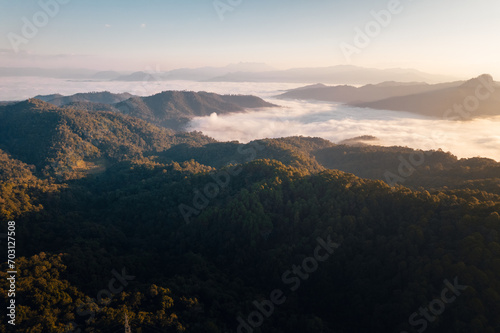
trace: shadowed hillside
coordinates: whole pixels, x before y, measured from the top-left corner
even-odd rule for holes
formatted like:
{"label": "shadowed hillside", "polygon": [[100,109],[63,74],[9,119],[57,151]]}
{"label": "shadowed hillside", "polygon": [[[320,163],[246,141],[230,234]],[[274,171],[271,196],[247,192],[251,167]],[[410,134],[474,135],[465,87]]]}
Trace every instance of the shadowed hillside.
{"label": "shadowed hillside", "polygon": [[374,85],[366,85],[359,88],[347,85],[341,86],[312,85],[292,90],[277,96],[281,98],[313,100],[345,103],[353,106],[370,108],[375,109],[410,112],[422,115],[451,120],[465,120],[485,116],[495,116],[500,115],[500,85],[494,81],[490,75],[482,75],[471,80],[430,85],[425,83],[414,83],[386,82]]}
{"label": "shadowed hillside", "polygon": [[57,106],[62,106],[67,105],[72,103],[83,102],[87,102],[107,104],[114,104],[130,98],[134,95],[128,94],[130,93],[114,94],[107,91],[102,92],[79,93],[69,96],[64,96],[59,94],[49,95],[43,95],[35,96],[34,99],[39,99],[43,101],[48,102]]}
{"label": "shadowed hillside", "polygon": [[274,105],[254,96],[236,95],[220,95],[212,93],[201,92],[166,91],[155,95],[147,97],[133,97],[114,106],[122,113],[146,120],[157,125],[178,130],[181,129],[194,117],[208,116],[213,113],[224,114],[234,112],[242,112],[248,108],[277,107]]}
{"label": "shadowed hillside", "polygon": [[500,115],[500,85],[494,82],[492,77],[488,75],[483,75],[477,78],[472,79],[456,87],[453,87],[403,96],[388,98],[372,102],[360,103],[354,103],[355,106],[398,111],[406,111],[428,116],[453,120],[466,120],[484,116],[496,116]]}
{"label": "shadowed hillside", "polygon": [[451,86],[459,86],[459,82],[454,83],[430,85],[425,83],[417,83],[386,82],[378,84],[371,84],[360,87],[356,87],[347,85],[335,86],[315,85],[303,87],[291,90],[278,96],[280,98],[294,99],[313,100],[348,103],[353,103],[370,102],[392,97],[401,96],[436,90]]}

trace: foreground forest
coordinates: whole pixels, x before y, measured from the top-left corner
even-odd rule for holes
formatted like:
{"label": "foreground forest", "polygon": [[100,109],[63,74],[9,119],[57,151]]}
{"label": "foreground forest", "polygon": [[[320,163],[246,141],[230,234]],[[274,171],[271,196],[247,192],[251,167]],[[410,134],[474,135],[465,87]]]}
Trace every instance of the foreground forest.
{"label": "foreground forest", "polygon": [[[218,142],[197,132],[183,133],[155,126],[145,121],[114,112],[61,108],[36,99],[0,107],[0,232],[7,232],[7,221],[16,220],[18,265],[16,330],[20,332],[122,332],[126,316],[134,332],[499,332],[500,324],[500,163],[486,158],[461,159],[440,150],[424,152],[403,147],[341,146],[318,138],[297,137],[260,140],[244,145],[237,142]],[[7,308],[8,283],[5,264],[0,273],[0,307]],[[12,331],[3,318],[0,332]]]}

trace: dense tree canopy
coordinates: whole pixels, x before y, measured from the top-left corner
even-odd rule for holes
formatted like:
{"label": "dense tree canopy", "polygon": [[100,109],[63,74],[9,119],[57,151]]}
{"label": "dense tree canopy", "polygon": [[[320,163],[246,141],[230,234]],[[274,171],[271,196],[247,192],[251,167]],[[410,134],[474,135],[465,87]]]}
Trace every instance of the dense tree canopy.
{"label": "dense tree canopy", "polygon": [[[123,115],[106,112],[60,109],[36,100],[0,108],[0,217],[3,233],[9,220],[16,220],[18,265],[16,330],[27,332],[113,332],[122,330],[126,315],[134,332],[237,332],[240,317],[245,321],[278,288],[287,300],[274,308],[271,315],[255,328],[254,332],[417,332],[425,326],[427,332],[497,332],[500,328],[500,203],[498,163],[487,159],[460,160],[447,153],[435,151],[402,183],[408,187],[384,183],[384,171],[397,169],[401,157],[408,158],[417,152],[406,148],[356,147],[338,146],[322,139],[298,137],[257,141],[244,145],[235,142],[219,143],[198,133],[175,133]],[[432,320],[418,313],[441,296],[447,282],[468,286]],[[296,264],[306,268],[321,239],[336,242],[339,247],[306,275],[292,273]],[[5,265],[0,273],[0,307],[6,307],[8,287]],[[2,320],[0,332],[8,332],[11,327]],[[410,318],[416,312],[418,324],[411,325]]]}

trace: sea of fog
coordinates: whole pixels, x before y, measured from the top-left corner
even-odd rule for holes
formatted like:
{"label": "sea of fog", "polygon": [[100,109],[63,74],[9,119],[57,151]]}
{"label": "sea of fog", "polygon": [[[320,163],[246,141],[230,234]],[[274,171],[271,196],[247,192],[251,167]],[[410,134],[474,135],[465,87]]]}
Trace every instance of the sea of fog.
{"label": "sea of fog", "polygon": [[462,122],[456,122],[420,116],[409,113],[351,107],[340,104],[323,102],[279,100],[274,97],[285,90],[299,87],[307,84],[271,83],[231,83],[182,81],[148,82],[109,82],[73,81],[56,79],[21,77],[23,78],[0,78],[0,100],[21,100],[41,94],[59,93],[65,95],[81,92],[100,91],[106,90],[115,93],[127,92],[145,97],[166,90],[180,90],[207,91],[222,94],[250,94],[258,96],[282,107],[269,108],[228,115],[215,115],[193,119],[188,127],[192,130],[198,130],[220,141],[237,140],[241,142],[247,142],[255,139],[285,137],[298,135],[320,137],[337,143],[343,140],[364,135],[371,135],[378,138],[377,144],[389,146],[393,145],[406,146],[418,149],[441,149],[451,152],[459,157],[488,157],[500,161],[500,117],[488,118]]}

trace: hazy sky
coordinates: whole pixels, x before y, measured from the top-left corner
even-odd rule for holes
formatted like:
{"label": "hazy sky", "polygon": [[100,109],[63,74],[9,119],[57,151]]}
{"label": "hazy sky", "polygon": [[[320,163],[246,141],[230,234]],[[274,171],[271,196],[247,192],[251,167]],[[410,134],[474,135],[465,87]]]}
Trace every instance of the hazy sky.
{"label": "hazy sky", "polygon": [[[182,67],[219,66],[240,62],[262,62],[277,68],[328,66],[342,64],[387,68],[399,67],[414,68],[430,72],[467,77],[489,72],[500,80],[500,0],[401,0],[398,7],[394,5],[390,20],[382,25],[373,25],[371,11],[389,10],[391,1],[367,0],[173,0],[62,0],[57,13],[44,14],[41,4],[58,0],[0,0],[0,66],[61,67],[126,70],[143,70],[155,67],[164,70]],[[371,26],[369,42],[361,40],[355,45],[356,27],[363,29]],[[348,44],[358,49],[348,60],[340,48]],[[25,28],[26,22],[39,24],[37,33]],[[217,13],[215,2],[229,10]],[[11,40],[15,41],[20,52],[14,53]]]}

